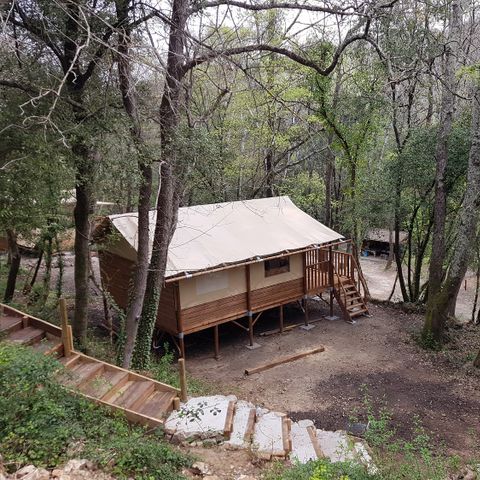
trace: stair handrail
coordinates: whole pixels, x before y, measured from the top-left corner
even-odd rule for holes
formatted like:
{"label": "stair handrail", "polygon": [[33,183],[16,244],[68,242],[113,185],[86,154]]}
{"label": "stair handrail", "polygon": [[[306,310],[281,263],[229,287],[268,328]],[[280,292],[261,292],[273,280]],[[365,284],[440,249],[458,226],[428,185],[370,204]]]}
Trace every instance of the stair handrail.
{"label": "stair handrail", "polygon": [[[361,284],[363,288],[364,293],[363,297],[364,301],[369,300],[371,298],[369,290],[368,285],[361,269],[358,264],[356,260],[356,256],[353,252],[351,256],[353,262],[354,270],[356,270],[358,274],[359,284]],[[354,248],[356,252],[356,247],[354,247]],[[358,289],[360,293],[360,288],[358,288]]]}
{"label": "stair handrail", "polygon": [[[333,274],[337,276],[338,280],[338,284],[340,284],[343,294],[344,298],[343,303],[346,309],[347,293],[341,281],[341,278],[335,267],[332,262],[332,266]],[[335,289],[335,286],[334,285],[331,287]]]}

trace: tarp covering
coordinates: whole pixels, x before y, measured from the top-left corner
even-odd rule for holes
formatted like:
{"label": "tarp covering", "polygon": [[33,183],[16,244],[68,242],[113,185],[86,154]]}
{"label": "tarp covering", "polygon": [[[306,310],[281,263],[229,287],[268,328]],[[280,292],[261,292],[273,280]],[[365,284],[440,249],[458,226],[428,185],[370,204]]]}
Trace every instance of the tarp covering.
{"label": "tarp covering", "polygon": [[[234,264],[295,250],[340,240],[342,236],[314,219],[294,205],[288,196],[276,197],[179,208],[178,223],[169,250],[166,274],[167,277],[209,269],[225,265]],[[115,227],[136,251],[137,245],[137,213],[128,213],[109,217]],[[152,210],[150,220],[151,224],[150,235],[152,244],[155,214]]]}

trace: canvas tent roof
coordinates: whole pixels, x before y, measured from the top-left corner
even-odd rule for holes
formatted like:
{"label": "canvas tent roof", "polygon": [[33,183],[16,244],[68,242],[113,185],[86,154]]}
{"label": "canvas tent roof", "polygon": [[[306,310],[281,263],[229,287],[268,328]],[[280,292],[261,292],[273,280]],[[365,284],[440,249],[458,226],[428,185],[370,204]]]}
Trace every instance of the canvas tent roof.
{"label": "canvas tent roof", "polygon": [[[242,262],[301,249],[314,245],[332,242],[342,239],[342,236],[314,219],[294,205],[288,196],[267,198],[179,208],[177,228],[175,232],[169,249],[166,276],[170,277]],[[137,213],[108,216],[114,226],[136,251],[137,245]],[[152,238],[155,213],[152,210],[150,220]]]}

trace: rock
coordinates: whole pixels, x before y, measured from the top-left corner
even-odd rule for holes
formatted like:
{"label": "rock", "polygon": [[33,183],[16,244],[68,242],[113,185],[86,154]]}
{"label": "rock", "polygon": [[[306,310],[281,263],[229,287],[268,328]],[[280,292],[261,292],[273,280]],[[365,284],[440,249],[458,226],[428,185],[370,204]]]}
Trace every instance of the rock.
{"label": "rock", "polygon": [[69,473],[76,470],[91,470],[93,466],[93,464],[89,461],[85,459],[72,459],[67,462],[63,469],[64,473]]}
{"label": "rock", "polygon": [[38,480],[39,474],[38,469],[33,465],[27,465],[16,472],[15,477],[16,479],[29,480]]}
{"label": "rock", "polygon": [[38,480],[49,480],[50,478],[50,473],[48,470],[41,468],[39,470],[38,468],[39,477],[38,475]]}
{"label": "rock", "polygon": [[191,470],[192,472],[197,474],[200,475],[205,475],[203,476],[210,474],[210,468],[206,463],[202,462],[196,462],[192,465]]}
{"label": "rock", "polygon": [[241,474],[240,476],[236,477],[236,479],[234,480],[257,480],[257,478],[249,475]]}
{"label": "rock", "polygon": [[219,479],[221,478],[216,475],[208,475],[203,477],[203,480],[221,480]]}
{"label": "rock", "polygon": [[61,469],[55,469],[51,472],[51,476],[55,478],[59,477],[63,474],[63,470]]}

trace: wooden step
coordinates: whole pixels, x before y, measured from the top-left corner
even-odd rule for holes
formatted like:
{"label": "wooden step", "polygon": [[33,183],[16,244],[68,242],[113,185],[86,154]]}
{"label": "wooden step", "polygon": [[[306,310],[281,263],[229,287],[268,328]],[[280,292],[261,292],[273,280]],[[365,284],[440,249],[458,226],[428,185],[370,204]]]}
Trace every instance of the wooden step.
{"label": "wooden step", "polygon": [[63,345],[61,341],[58,337],[51,336],[47,336],[31,346],[35,350],[46,355],[60,356],[62,353]]}
{"label": "wooden step", "polygon": [[62,357],[58,360],[66,367],[64,368],[71,368],[72,366],[80,361],[81,357],[79,354],[74,354],[67,357]]}
{"label": "wooden step", "polygon": [[18,330],[22,329],[23,323],[22,319],[18,317],[8,316],[2,316],[0,319],[0,336],[7,335]]}
{"label": "wooden step", "polygon": [[64,383],[71,387],[78,387],[80,388],[83,384],[88,383],[91,379],[97,375],[103,370],[104,366],[101,362],[95,362],[81,361],[73,365],[73,366],[69,371],[69,375]]}
{"label": "wooden step", "polygon": [[364,301],[353,304],[348,304],[346,307],[348,311],[353,310],[358,308],[359,307],[365,307]]}
{"label": "wooden step", "polygon": [[133,381],[122,393],[111,402],[118,406],[129,409],[130,410],[134,410],[142,404],[153,392],[155,388],[155,384],[150,381]]}
{"label": "wooden step", "polygon": [[161,418],[164,414],[172,409],[172,404],[173,400],[176,396],[175,392],[155,391],[142,403],[138,410],[141,413],[150,417]]}
{"label": "wooden step", "polygon": [[6,338],[6,340],[15,343],[23,345],[31,345],[39,341],[45,337],[45,331],[43,330],[31,327],[27,327],[10,333]]}
{"label": "wooden step", "polygon": [[120,383],[119,389],[126,381],[129,374],[126,372],[106,368],[100,373],[94,377],[87,383],[82,386],[81,391],[85,394],[99,399],[103,397]]}
{"label": "wooden step", "polygon": [[350,318],[351,318],[365,314],[368,314],[368,309],[366,308],[361,309],[356,311],[350,312],[349,313]]}
{"label": "wooden step", "polygon": [[363,302],[363,300],[361,296],[357,295],[353,296],[347,296],[346,301],[349,302],[360,300]]}

